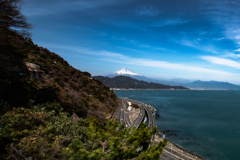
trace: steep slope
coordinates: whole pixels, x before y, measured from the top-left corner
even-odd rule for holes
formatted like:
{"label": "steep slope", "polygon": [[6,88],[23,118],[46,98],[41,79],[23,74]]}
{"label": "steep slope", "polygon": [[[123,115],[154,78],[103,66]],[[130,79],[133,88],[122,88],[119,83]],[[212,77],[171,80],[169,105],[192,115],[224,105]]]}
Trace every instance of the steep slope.
{"label": "steep slope", "polygon": [[128,88],[137,89],[187,89],[187,88],[180,86],[170,86],[161,84],[153,83],[149,83],[144,81],[140,81],[132,78],[131,77],[123,76],[119,76],[112,78],[100,76],[95,76],[92,78],[99,80],[107,86],[111,88],[121,88],[130,89]]}
{"label": "steep slope", "polygon": [[[4,86],[9,85],[14,89],[13,84],[14,80],[19,79],[29,74],[29,72],[24,62],[30,62],[40,66],[41,70],[45,72],[37,79],[30,81],[24,79],[22,80],[27,82],[25,84],[36,82],[36,88],[52,88],[56,96],[54,100],[60,102],[65,111],[71,114],[74,113],[81,117],[85,117],[96,116],[103,120],[107,117],[109,117],[117,105],[117,96],[111,91],[104,84],[97,80],[92,79],[90,74],[87,72],[82,72],[72,67],[62,58],[58,55],[49,51],[48,49],[35,45],[32,41],[26,39],[14,32],[4,29],[0,29],[1,34],[6,36],[1,36],[0,49],[1,49],[0,56],[1,82],[3,82],[0,87],[1,91],[1,99],[5,101],[12,99],[14,99],[12,94],[15,90],[11,91]],[[37,95],[30,96],[30,98],[39,101],[51,97],[50,92],[48,97],[44,91],[40,97],[36,98],[38,93],[39,92],[33,93]],[[18,88],[15,87],[18,95],[21,96],[22,90],[17,91]],[[14,75],[14,77],[8,76],[10,75]],[[19,100],[16,104],[21,101]]]}

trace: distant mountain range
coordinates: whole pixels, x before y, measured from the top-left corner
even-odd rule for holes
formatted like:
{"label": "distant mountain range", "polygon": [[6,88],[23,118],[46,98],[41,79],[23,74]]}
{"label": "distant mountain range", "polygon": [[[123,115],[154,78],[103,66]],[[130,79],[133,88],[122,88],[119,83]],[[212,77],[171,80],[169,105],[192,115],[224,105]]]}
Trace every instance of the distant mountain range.
{"label": "distant mountain range", "polygon": [[203,81],[197,80],[199,81],[193,81],[195,82],[185,84],[184,86],[189,88],[202,89],[227,89],[236,90],[240,90],[240,86],[236,85],[226,82],[210,81]]}
{"label": "distant mountain range", "polygon": [[240,90],[240,86],[232,84],[227,82],[209,81],[204,81],[196,80],[198,81],[193,81],[182,79],[163,80],[158,80],[146,77],[142,75],[129,70],[130,69],[124,68],[120,70],[108,75],[106,75],[107,77],[112,78],[118,76],[125,76],[130,77],[137,80],[141,81],[152,82],[165,85],[174,86],[181,86],[192,89],[225,89],[236,90]]}
{"label": "distant mountain range", "polygon": [[100,81],[107,86],[111,88],[116,88],[133,89],[187,89],[187,88],[180,86],[172,86],[155,83],[151,82],[149,83],[144,81],[140,81],[127,76],[117,76],[112,78],[100,76],[94,76],[93,78],[98,80]]}

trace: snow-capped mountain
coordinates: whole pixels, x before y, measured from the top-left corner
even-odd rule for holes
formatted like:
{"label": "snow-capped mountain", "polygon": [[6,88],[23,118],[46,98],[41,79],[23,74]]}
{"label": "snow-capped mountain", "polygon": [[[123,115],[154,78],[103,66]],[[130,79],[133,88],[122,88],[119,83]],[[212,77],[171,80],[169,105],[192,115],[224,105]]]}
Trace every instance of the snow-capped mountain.
{"label": "snow-capped mountain", "polygon": [[146,77],[142,75],[129,70],[130,69],[124,68],[122,68],[122,69],[115,72],[111,74],[106,75],[107,77],[112,78],[118,76],[125,76],[133,78],[141,81],[152,82],[159,83],[159,80],[157,80]]}
{"label": "snow-capped mountain", "polygon": [[111,74],[107,75],[106,76],[110,78],[112,78],[118,76],[125,76],[130,77],[135,79],[144,81],[149,82],[156,82],[156,80],[149,78],[146,77],[142,75],[129,70],[130,69],[124,68],[122,68],[122,69]]}
{"label": "snow-capped mountain", "polygon": [[125,76],[130,77],[137,80],[142,81],[157,83],[166,85],[175,86],[183,86],[189,88],[193,88],[210,89],[229,89],[240,90],[240,86],[228,83],[223,82],[207,81],[194,81],[194,82],[189,80],[181,79],[160,80],[158,80],[149,78],[137,73],[133,72],[126,68],[122,68],[122,69],[106,76],[110,78],[112,78],[118,76]]}
{"label": "snow-capped mountain", "polygon": [[124,68],[122,68],[122,69],[115,72],[109,75],[108,76],[108,77],[123,76],[128,76],[133,77],[138,76],[142,76],[142,75],[129,70],[130,69]]}

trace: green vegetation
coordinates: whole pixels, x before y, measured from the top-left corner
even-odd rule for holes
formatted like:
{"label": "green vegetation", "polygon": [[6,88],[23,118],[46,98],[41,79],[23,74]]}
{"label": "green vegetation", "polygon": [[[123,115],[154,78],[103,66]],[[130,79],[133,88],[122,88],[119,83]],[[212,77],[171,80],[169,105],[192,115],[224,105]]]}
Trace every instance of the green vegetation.
{"label": "green vegetation", "polygon": [[[138,130],[133,129],[131,135],[129,130],[124,129],[124,123],[120,127],[118,121],[108,121],[108,123],[104,123],[95,118],[81,119],[74,123],[72,119],[68,113],[62,111],[60,104],[56,103],[47,103],[41,105],[33,106],[29,109],[23,108],[16,108],[6,113],[1,117],[0,126],[0,139],[1,145],[5,145],[7,150],[8,148],[7,144],[15,142],[17,148],[22,148],[24,155],[33,157],[39,159],[101,159],[102,157],[106,159],[130,159],[134,158],[141,159],[158,159],[162,152],[162,148],[166,145],[167,141],[162,142],[148,149],[149,144],[151,143],[150,139],[152,135],[156,133],[157,129],[156,128],[152,131],[143,123]],[[55,108],[60,111],[51,110]]]}
{"label": "green vegetation", "polygon": [[156,128],[152,131],[143,123],[138,130],[134,129],[130,135],[130,129],[124,129],[124,123],[120,127],[117,121],[111,122],[113,121],[108,121],[108,123],[102,128],[97,127],[93,122],[90,122],[87,131],[88,139],[93,142],[91,145],[86,146],[84,142],[79,139],[74,140],[67,149],[67,155],[70,156],[70,159],[100,159],[102,158],[111,160],[118,159],[151,159],[151,160],[155,159],[159,159],[161,153],[163,148],[167,143],[167,139],[164,141],[148,149],[148,147],[151,143],[150,139],[152,135],[156,133],[157,129]]}
{"label": "green vegetation", "polygon": [[[0,126],[0,142],[8,149],[7,144],[15,142],[17,148],[22,148],[24,155],[33,157],[39,159],[61,159],[65,157],[65,151],[68,144],[74,140],[77,139],[83,140],[85,136],[86,138],[87,127],[84,126],[78,123],[73,123],[71,118],[68,113],[62,112],[56,113],[55,110],[49,111],[45,111],[51,109],[49,108],[60,104],[48,104],[36,106],[33,106],[33,109],[15,108],[7,113],[1,117]],[[60,105],[58,109],[62,110],[61,109]]]}

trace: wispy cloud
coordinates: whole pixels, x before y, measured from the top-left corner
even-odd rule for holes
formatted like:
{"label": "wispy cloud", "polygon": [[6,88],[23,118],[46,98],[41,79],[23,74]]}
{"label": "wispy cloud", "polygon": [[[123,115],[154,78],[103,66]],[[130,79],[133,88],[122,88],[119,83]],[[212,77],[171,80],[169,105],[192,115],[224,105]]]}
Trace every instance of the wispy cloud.
{"label": "wispy cloud", "polygon": [[138,6],[136,10],[135,11],[136,16],[137,15],[144,16],[157,16],[159,13],[159,11],[155,8],[151,6]]}
{"label": "wispy cloud", "polygon": [[237,52],[240,52],[240,48],[239,48],[233,51]]}
{"label": "wispy cloud", "polygon": [[182,72],[187,71],[195,73],[195,72],[208,74],[223,75],[229,75],[227,76],[233,75],[237,75],[237,74],[226,72],[218,70],[213,70],[205,68],[189,66],[183,65],[185,64],[180,64],[163,61],[159,61],[148,59],[138,59],[129,57],[126,59],[122,59],[125,61],[120,60],[114,61],[120,63],[124,63],[133,65],[144,66],[157,68],[166,69],[170,69],[176,71],[180,71]]}
{"label": "wispy cloud", "polygon": [[[125,42],[133,45],[137,47],[143,48],[147,48],[153,50],[159,50],[167,52],[174,52],[176,53],[177,51],[170,49],[162,47],[157,46],[153,46],[149,44],[144,44],[140,42],[136,41],[138,40],[129,39],[124,37],[116,38],[118,37],[113,37],[114,40],[126,41]],[[120,47],[123,48],[130,50],[133,50],[137,52],[142,52],[141,50],[131,49],[133,48]]]}
{"label": "wispy cloud", "polygon": [[176,25],[180,24],[189,23],[190,21],[191,20],[186,20],[179,18],[175,18],[177,19],[169,19],[165,20],[162,24],[159,24],[163,26],[172,25]]}
{"label": "wispy cloud", "polygon": [[128,57],[121,54],[112,52],[104,51],[94,51],[88,48],[81,47],[71,46],[54,45],[52,45],[46,44],[45,46],[50,47],[48,48],[53,48],[62,49],[70,51],[75,52],[75,56],[77,54],[85,54],[89,55],[104,56],[117,58],[124,59]]}
{"label": "wispy cloud", "polygon": [[219,25],[225,30],[224,33],[226,38],[229,39],[233,40],[236,44],[238,46],[240,46],[240,30],[239,25],[240,27],[240,21],[239,17],[240,15],[240,11],[239,9],[240,5],[239,0],[235,0],[223,1],[225,0],[213,1],[203,0],[199,3],[201,4],[201,9],[205,12],[201,12],[199,13],[203,14],[209,18],[211,18],[214,23]]}
{"label": "wispy cloud", "polygon": [[[171,70],[184,72],[187,71],[195,73],[197,72],[199,73],[219,75],[224,76],[222,75],[229,76],[240,76],[240,75],[232,73],[219,70],[215,70],[199,67],[185,65],[183,64],[173,63],[165,61],[161,61],[153,60],[149,59],[135,58],[128,56],[126,56],[120,53],[111,52],[107,51],[94,51],[90,49],[86,48],[71,46],[48,45],[48,47],[63,49],[75,52],[75,56],[77,54],[84,54],[91,55],[100,56],[100,59],[105,60],[112,62],[125,64],[129,64],[139,66],[151,67],[165,69],[171,69]],[[214,57],[204,56],[200,58],[207,60],[218,63],[223,64],[231,64],[229,63],[233,61],[223,61],[226,59],[220,58],[218,59],[222,61],[218,62],[214,61],[216,57]],[[236,67],[238,66],[240,70],[240,64],[239,64],[235,64],[235,68]]]}
{"label": "wispy cloud", "polygon": [[226,53],[226,54],[221,57],[225,57],[236,58],[240,58],[240,54],[230,53]]}
{"label": "wispy cloud", "polygon": [[149,45],[139,45],[139,47],[145,48],[149,48],[151,46]]}
{"label": "wispy cloud", "polygon": [[105,1],[97,0],[80,0],[82,1],[76,0],[67,1],[65,0],[50,0],[52,1],[46,0],[36,1],[28,0],[24,0],[25,3],[24,8],[24,14],[28,16],[43,15],[47,15],[54,14],[58,15],[60,13],[68,11],[79,10],[91,9],[95,8],[99,8],[109,6],[117,5],[121,3],[125,3],[123,1],[115,0],[103,0]]}
{"label": "wispy cloud", "polygon": [[164,19],[153,21],[155,22],[150,22],[147,24],[146,25],[151,27],[155,27],[170,26],[180,25],[182,24],[189,23],[190,21],[190,20],[178,18],[166,18],[168,19]]}
{"label": "wispy cloud", "polygon": [[216,41],[220,41],[227,38],[223,37],[220,37],[222,38],[218,38],[212,39]]}
{"label": "wispy cloud", "polygon": [[212,53],[217,54],[218,52],[215,46],[211,45],[212,44],[206,45],[204,45],[199,42],[200,39],[192,40],[185,38],[184,38],[180,40],[174,40],[178,43],[182,45],[190,47],[203,51]]}
{"label": "wispy cloud", "polygon": [[238,69],[240,69],[240,63],[235,61],[223,58],[216,57],[212,56],[201,56],[202,59],[211,62],[209,63],[217,64],[225,66],[232,67]]}

